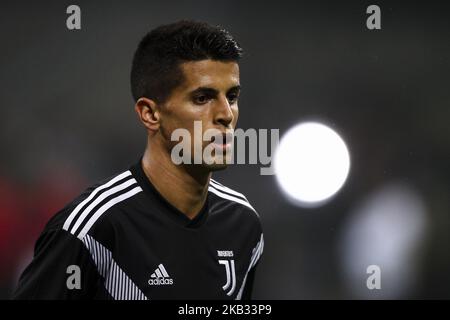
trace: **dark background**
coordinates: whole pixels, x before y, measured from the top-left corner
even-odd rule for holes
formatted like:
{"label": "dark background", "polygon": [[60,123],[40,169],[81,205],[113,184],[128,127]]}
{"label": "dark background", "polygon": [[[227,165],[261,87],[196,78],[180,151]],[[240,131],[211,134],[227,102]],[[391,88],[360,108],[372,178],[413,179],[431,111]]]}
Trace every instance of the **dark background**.
{"label": "dark background", "polygon": [[[194,19],[222,25],[234,35],[246,51],[241,67],[240,128],[279,128],[281,136],[293,124],[312,119],[324,122],[339,131],[348,145],[352,162],[349,178],[337,196],[320,208],[306,209],[291,204],[281,192],[274,176],[260,176],[258,165],[236,165],[214,176],[221,182],[245,194],[260,214],[265,233],[265,251],[258,271],[254,297],[261,299],[426,298],[450,298],[450,203],[449,199],[450,183],[450,86],[450,6],[442,2],[422,2],[258,1],[156,1],[145,1],[5,2],[0,3],[0,93],[0,298],[8,298],[22,269],[30,260],[34,241],[50,216],[89,185],[121,170],[137,160],[145,147],[145,132],[135,117],[129,83],[129,74],[132,56],[141,37],[154,27],[181,19]],[[366,267],[370,264],[380,265],[382,272],[382,290],[366,289]],[[66,7],[74,3],[81,7],[81,31],[69,31],[66,27]],[[366,29],[366,7],[376,3],[381,9],[382,29],[373,31]]]}

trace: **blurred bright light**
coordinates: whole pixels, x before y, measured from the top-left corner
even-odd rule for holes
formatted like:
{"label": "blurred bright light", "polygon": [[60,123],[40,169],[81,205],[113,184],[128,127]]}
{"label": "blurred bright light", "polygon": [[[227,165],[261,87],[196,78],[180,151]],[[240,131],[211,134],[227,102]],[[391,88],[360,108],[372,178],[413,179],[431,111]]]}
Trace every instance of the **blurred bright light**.
{"label": "blurred bright light", "polygon": [[330,128],[320,123],[312,122],[307,122],[296,125],[292,128],[282,137],[279,145],[275,153],[274,162],[276,176],[279,184],[285,193],[298,204],[305,207],[311,207],[318,206],[338,192],[345,182],[349,172],[350,164],[350,159],[347,147],[341,137],[334,131]]}
{"label": "blurred bright light", "polygon": [[[356,205],[342,229],[339,254],[341,260],[345,282],[351,294],[350,298],[367,299],[392,299],[411,298],[407,293],[414,292],[416,282],[420,282],[418,278],[422,255],[421,248],[425,239],[427,228],[427,209],[422,196],[412,186],[399,182],[392,182],[376,190]],[[378,265],[381,270],[381,290],[369,290],[366,286],[367,275],[366,270],[368,265]]]}

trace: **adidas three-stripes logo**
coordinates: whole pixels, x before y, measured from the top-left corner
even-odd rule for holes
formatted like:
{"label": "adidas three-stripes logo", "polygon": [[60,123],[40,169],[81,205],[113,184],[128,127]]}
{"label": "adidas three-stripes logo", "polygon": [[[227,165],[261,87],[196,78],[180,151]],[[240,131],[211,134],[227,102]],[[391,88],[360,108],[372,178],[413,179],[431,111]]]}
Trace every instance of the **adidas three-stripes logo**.
{"label": "adidas three-stripes logo", "polygon": [[169,275],[166,270],[163,264],[159,264],[155,271],[151,276],[151,277],[148,281],[149,285],[171,285],[173,284],[173,280]]}

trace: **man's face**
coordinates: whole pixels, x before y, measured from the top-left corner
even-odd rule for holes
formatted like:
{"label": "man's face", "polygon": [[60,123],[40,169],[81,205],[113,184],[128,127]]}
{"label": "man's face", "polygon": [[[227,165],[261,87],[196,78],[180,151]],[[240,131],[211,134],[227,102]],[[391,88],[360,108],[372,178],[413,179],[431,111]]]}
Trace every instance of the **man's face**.
{"label": "man's face", "polygon": [[[230,135],[236,124],[238,117],[238,99],[240,90],[239,73],[239,65],[234,62],[224,62],[209,60],[201,60],[201,61],[181,63],[181,69],[184,75],[184,83],[174,89],[170,96],[161,108],[161,129],[170,151],[179,141],[170,141],[172,132],[176,129],[183,128],[189,131],[191,139],[191,163],[194,163],[194,156],[200,157],[203,166],[210,170],[218,170],[226,167],[226,163],[230,161],[232,154],[232,139]],[[210,145],[211,141],[203,141],[203,133],[212,128],[222,135],[228,134],[227,138],[217,139],[215,143]],[[194,134],[194,124],[197,120],[197,127],[201,123],[201,134]],[[202,149],[194,149],[194,140]],[[213,152],[204,152],[213,149]],[[209,165],[205,163],[207,158]],[[204,149],[209,145],[209,149]]]}

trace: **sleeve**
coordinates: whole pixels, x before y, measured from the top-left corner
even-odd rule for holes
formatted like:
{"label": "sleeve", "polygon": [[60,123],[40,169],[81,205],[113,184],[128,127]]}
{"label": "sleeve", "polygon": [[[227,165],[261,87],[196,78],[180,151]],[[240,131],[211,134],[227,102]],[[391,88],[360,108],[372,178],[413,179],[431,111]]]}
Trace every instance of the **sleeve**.
{"label": "sleeve", "polygon": [[243,290],[242,296],[242,300],[251,300],[252,298],[253,287],[256,269],[257,265],[255,265],[249,272],[247,276],[247,278],[244,289]]}
{"label": "sleeve", "polygon": [[253,287],[254,283],[256,270],[263,252],[264,246],[264,239],[263,234],[261,231],[260,239],[256,246],[254,251],[252,255],[250,270],[249,270],[247,275],[245,284],[242,293],[241,299],[246,300],[251,300],[252,298]]}
{"label": "sleeve", "polygon": [[95,296],[99,282],[100,276],[88,250],[80,240],[65,230],[60,229],[43,232],[36,243],[35,248],[34,256],[31,262],[21,275],[18,286],[13,295],[12,299],[28,300],[33,299],[75,300],[80,299],[91,299]]}

